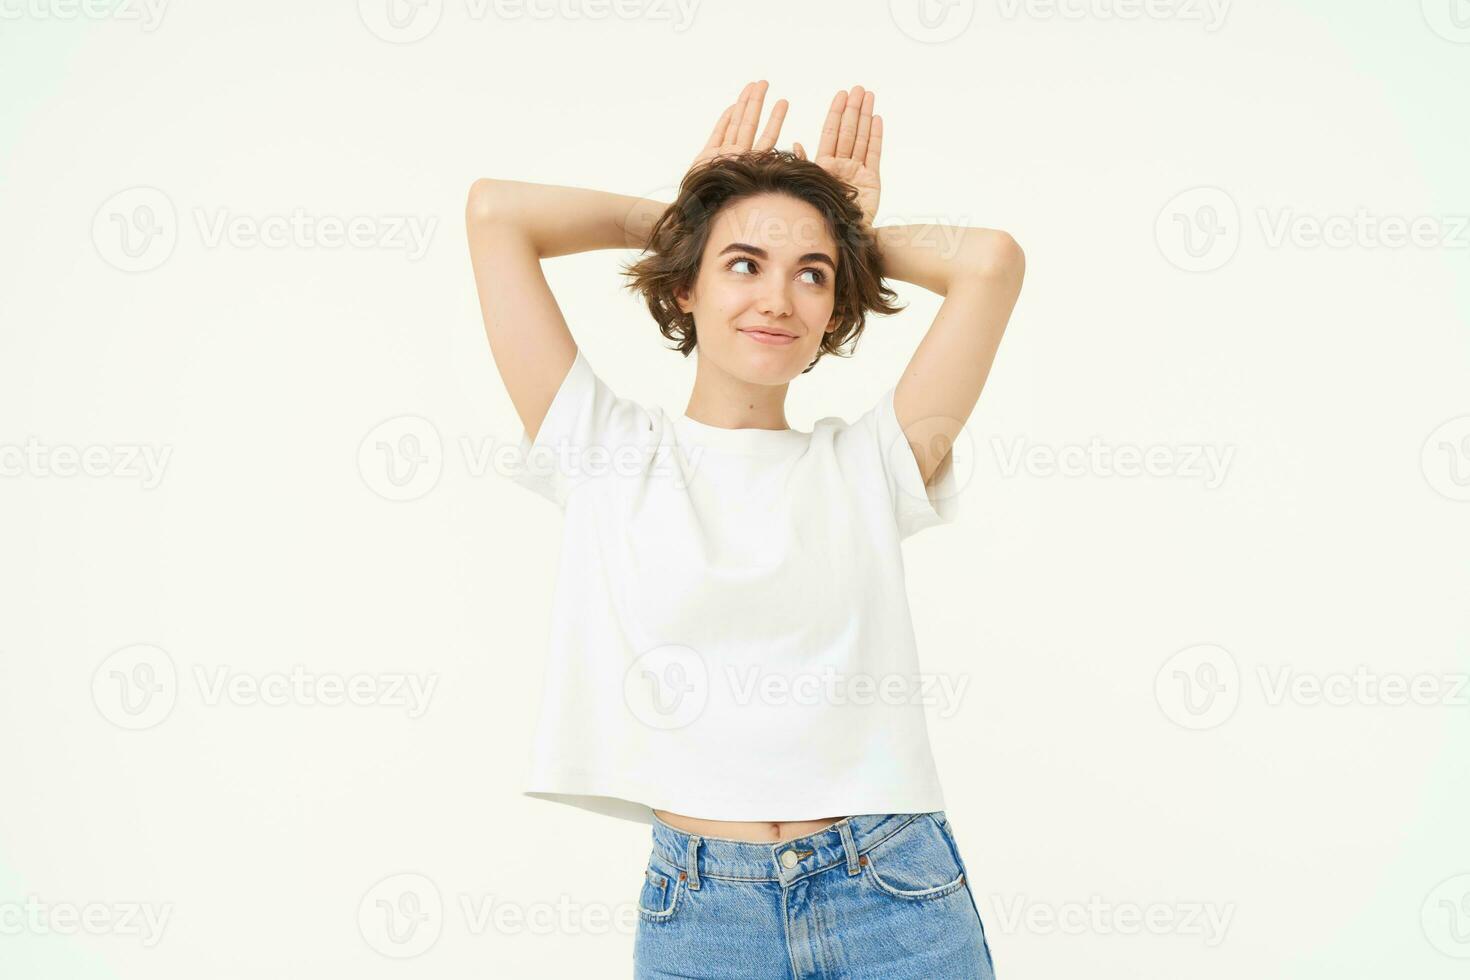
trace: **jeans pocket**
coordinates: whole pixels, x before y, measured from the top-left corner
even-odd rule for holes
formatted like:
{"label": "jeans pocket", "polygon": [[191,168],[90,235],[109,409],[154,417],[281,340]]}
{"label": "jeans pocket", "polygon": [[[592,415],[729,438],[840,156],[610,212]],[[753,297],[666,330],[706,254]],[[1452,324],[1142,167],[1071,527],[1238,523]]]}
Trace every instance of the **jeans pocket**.
{"label": "jeans pocket", "polygon": [[654,852],[649,858],[637,904],[640,917],[646,921],[655,922],[667,921],[674,915],[684,888],[685,874],[682,870],[672,867]]}
{"label": "jeans pocket", "polygon": [[922,901],[940,898],[959,890],[965,884],[965,872],[940,822],[926,813],[914,817],[900,830],[859,856],[865,880],[877,890],[891,897],[908,901]]}

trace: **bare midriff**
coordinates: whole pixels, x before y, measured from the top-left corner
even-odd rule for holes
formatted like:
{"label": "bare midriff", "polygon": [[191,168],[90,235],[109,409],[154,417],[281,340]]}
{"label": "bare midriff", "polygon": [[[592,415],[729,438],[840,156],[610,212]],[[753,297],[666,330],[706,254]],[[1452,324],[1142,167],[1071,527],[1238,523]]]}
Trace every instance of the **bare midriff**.
{"label": "bare midriff", "polygon": [[665,823],[679,830],[704,837],[723,838],[745,842],[776,843],[806,836],[826,828],[845,818],[840,816],[800,821],[735,821],[715,820],[691,817],[654,809],[654,814]]}

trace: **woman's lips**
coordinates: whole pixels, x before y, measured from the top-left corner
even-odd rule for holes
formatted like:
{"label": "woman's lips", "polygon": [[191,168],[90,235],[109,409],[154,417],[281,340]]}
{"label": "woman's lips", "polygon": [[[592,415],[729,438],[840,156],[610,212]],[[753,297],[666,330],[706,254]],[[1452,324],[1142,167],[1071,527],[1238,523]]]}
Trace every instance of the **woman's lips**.
{"label": "woman's lips", "polygon": [[751,329],[739,331],[759,343],[777,346],[787,345],[793,342],[796,338],[792,336]]}

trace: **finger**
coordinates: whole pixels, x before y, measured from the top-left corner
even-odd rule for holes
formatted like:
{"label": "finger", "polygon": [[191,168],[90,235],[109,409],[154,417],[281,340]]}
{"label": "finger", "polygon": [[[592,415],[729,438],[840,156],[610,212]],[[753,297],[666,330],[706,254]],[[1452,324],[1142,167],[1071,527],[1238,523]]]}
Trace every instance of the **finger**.
{"label": "finger", "polygon": [[781,99],[773,105],[771,113],[761,137],[754,145],[754,149],[760,151],[773,147],[777,141],[789,104],[787,100]]}
{"label": "finger", "polygon": [[834,97],[829,107],[828,113],[824,121],[817,151],[817,159],[832,155],[836,149],[838,131],[842,113],[847,101],[847,92],[839,91]]}
{"label": "finger", "polygon": [[730,117],[737,105],[733,104],[725,109],[716,124],[704,148],[707,151],[717,148],[723,141],[724,134]]}
{"label": "finger", "polygon": [[851,154],[852,158],[857,161],[865,161],[868,141],[869,141],[875,97],[875,93],[868,91],[864,96],[858,118],[856,135]]}
{"label": "finger", "polygon": [[849,91],[846,106],[841,117],[835,154],[840,159],[850,158],[855,140],[859,111],[865,94],[859,84]]}
{"label": "finger", "polygon": [[725,124],[715,145],[716,149],[726,146],[731,142],[737,121],[741,103],[737,102],[727,108],[725,116]]}
{"label": "finger", "polygon": [[721,145],[728,145],[734,143],[737,137],[741,115],[750,90],[750,83],[747,83],[743,88],[739,97],[733,106],[726,128],[722,136]]}
{"label": "finger", "polygon": [[737,136],[737,143],[740,148],[747,150],[751,148],[761,113],[767,86],[765,81],[756,82],[747,97]]}
{"label": "finger", "polygon": [[735,106],[724,135],[724,144],[729,145],[737,142],[740,125],[753,88],[753,83],[748,82],[742,89]]}
{"label": "finger", "polygon": [[881,116],[873,116],[872,127],[869,138],[865,162],[865,167],[877,174],[879,168],[883,139],[883,122]]}
{"label": "finger", "polygon": [[807,160],[806,154],[801,144],[798,142],[794,144],[794,151],[798,158],[802,160]]}

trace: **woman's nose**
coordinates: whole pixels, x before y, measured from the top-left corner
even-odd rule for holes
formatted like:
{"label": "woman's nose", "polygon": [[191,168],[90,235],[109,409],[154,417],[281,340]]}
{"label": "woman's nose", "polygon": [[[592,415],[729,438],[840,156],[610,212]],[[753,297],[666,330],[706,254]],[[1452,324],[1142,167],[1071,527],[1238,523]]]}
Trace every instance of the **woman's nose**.
{"label": "woman's nose", "polygon": [[762,296],[758,305],[763,315],[775,317],[780,317],[789,314],[791,310],[791,304],[783,287],[772,290],[768,290]]}

